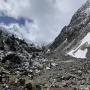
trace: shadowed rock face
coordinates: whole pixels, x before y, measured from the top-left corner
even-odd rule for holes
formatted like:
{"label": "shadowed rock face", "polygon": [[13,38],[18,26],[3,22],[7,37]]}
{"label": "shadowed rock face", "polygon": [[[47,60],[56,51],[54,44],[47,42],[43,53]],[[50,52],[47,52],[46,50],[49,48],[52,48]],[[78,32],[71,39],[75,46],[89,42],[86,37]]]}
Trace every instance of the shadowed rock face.
{"label": "shadowed rock face", "polygon": [[20,64],[22,62],[20,58],[20,57],[15,54],[10,54],[6,56],[2,59],[2,63],[8,62],[6,61],[8,60],[13,63],[16,64]]}
{"label": "shadowed rock face", "polygon": [[60,34],[56,37],[55,41],[51,44],[50,48],[53,49],[57,48],[66,38],[67,32],[66,34],[67,27],[65,26],[62,30]]}

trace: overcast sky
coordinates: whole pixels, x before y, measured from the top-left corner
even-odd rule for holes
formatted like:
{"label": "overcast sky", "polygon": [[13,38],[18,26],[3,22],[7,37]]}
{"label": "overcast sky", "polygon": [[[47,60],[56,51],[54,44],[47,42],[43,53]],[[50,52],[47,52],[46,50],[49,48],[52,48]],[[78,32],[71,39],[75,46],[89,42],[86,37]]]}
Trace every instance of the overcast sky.
{"label": "overcast sky", "polygon": [[[35,42],[42,43],[47,43],[53,41],[55,38],[60,32],[63,27],[63,26],[68,25],[72,16],[77,10],[79,8],[87,1],[85,0],[0,0],[0,11],[9,16],[13,17],[17,19],[17,18],[22,17],[26,18],[31,19],[34,21],[32,24],[28,22],[27,21],[24,27],[23,25],[25,31],[24,31],[20,29],[24,36],[29,39]],[[27,31],[29,32],[26,32]]]}

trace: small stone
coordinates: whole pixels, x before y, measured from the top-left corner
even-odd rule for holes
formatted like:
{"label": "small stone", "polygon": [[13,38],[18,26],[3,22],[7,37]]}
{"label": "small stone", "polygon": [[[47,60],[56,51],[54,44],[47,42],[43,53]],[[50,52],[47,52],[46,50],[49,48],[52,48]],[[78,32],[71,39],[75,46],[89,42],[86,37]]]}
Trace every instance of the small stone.
{"label": "small stone", "polygon": [[50,70],[50,68],[48,67],[45,68],[48,70]]}

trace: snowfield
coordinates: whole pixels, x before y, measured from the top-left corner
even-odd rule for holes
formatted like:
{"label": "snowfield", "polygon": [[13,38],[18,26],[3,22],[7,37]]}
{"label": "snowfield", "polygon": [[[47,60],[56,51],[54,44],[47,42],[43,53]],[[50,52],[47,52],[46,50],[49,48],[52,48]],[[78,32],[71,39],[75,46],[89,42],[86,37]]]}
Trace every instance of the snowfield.
{"label": "snowfield", "polygon": [[[81,41],[81,43],[75,48],[74,48],[69,52],[67,54],[73,57],[78,58],[87,58],[86,55],[88,51],[87,47],[90,45],[90,31]],[[82,50],[82,48],[83,48],[83,49]]]}

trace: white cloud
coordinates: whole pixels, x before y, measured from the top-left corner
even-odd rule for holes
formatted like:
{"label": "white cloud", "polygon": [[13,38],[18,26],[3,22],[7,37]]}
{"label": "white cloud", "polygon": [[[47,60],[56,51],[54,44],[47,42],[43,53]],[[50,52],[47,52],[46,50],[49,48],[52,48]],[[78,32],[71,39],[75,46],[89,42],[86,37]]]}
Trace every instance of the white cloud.
{"label": "white cloud", "polygon": [[6,0],[6,3],[4,0],[0,0],[0,10],[4,12],[4,13],[8,15],[16,18],[20,16],[26,16],[26,12],[29,10],[30,6],[30,0],[23,0],[25,1],[21,0]]}
{"label": "white cloud", "polygon": [[[31,40],[36,41],[41,43],[42,42],[49,42],[53,40],[54,40],[54,39],[60,32],[61,28],[65,25],[67,25],[70,21],[71,17],[74,13],[86,0],[6,0],[8,2],[4,2],[6,1],[4,0],[0,0],[0,11],[2,11],[6,14],[13,17],[17,18],[21,16],[21,17],[25,17],[31,19],[32,19],[34,20],[34,24],[30,25],[32,24],[29,23],[25,25],[25,29],[29,29],[29,32],[31,33],[24,34],[25,36],[26,37],[30,39]],[[22,31],[23,33],[23,30]]]}

